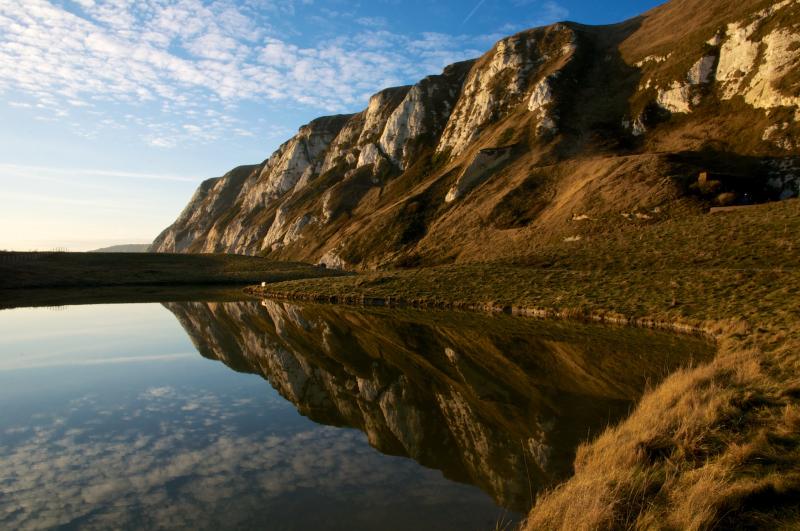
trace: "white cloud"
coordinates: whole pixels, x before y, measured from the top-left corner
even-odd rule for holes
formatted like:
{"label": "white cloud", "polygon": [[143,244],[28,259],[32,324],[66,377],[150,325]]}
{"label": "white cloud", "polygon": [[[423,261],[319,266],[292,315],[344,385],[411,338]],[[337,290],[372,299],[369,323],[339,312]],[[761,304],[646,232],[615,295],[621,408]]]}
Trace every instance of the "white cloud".
{"label": "white cloud", "polygon": [[[384,457],[370,448],[363,433],[291,421],[282,425],[292,406],[279,399],[267,401],[262,394],[214,393],[198,388],[160,387],[146,388],[131,398],[128,388],[109,396],[82,396],[40,415],[27,426],[12,425],[2,431],[10,441],[0,447],[0,467],[4,472],[3,495],[0,499],[0,528],[25,529],[57,527],[80,521],[84,528],[177,528],[264,527],[258,518],[268,513],[274,526],[292,520],[295,526],[311,528],[319,513],[297,513],[297,503],[305,501],[322,512],[328,507],[359,506],[359,521],[378,522],[410,502],[433,515],[457,505],[464,510],[486,503],[486,497],[475,489],[446,481],[439,472],[423,468],[410,460]],[[275,418],[263,415],[273,411],[280,412]],[[235,398],[254,399],[242,402]]]}
{"label": "white cloud", "polygon": [[512,0],[512,4],[516,7],[531,7],[525,11],[530,11],[530,15],[525,21],[525,25],[529,27],[546,25],[565,20],[569,14],[569,10],[564,6],[553,0]]}
{"label": "white cloud", "polygon": [[[252,0],[236,3],[231,0],[80,0],[73,11],[45,0],[0,0],[0,91],[15,90],[34,98],[49,114],[39,114],[41,120],[64,118],[67,109],[104,104],[142,105],[155,102],[170,119],[145,135],[145,141],[154,146],[171,147],[188,138],[208,142],[219,138],[231,124],[206,124],[200,129],[186,129],[173,120],[190,109],[234,107],[241,102],[276,102],[334,112],[359,108],[371,94],[389,84],[408,83],[440,70],[446,64],[479,54],[469,38],[429,33],[414,38],[385,31],[385,19],[361,18],[356,21],[363,29],[341,37],[298,45],[290,41],[291,32],[278,32],[270,21],[292,15],[299,4],[291,0]],[[345,18],[353,14],[338,13]]]}
{"label": "white cloud", "polygon": [[196,182],[196,177],[183,176],[179,175],[136,172],[117,170],[78,168],[65,168],[42,166],[24,165],[0,163],[0,177],[9,178],[45,178],[62,176],[69,177],[84,176],[118,178],[188,182]]}
{"label": "white cloud", "polygon": [[387,26],[388,22],[386,18],[382,17],[360,17],[355,20],[357,24],[368,27],[375,28],[381,28]]}

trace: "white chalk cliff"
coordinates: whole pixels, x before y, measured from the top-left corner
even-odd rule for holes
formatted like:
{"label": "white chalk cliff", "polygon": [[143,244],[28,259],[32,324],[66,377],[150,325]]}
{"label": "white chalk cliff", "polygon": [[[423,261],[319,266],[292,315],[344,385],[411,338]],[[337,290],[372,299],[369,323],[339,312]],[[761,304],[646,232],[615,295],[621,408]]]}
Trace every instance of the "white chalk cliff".
{"label": "white chalk cliff", "polygon": [[[373,267],[422,258],[432,263],[468,258],[499,256],[501,247],[490,245],[500,225],[506,230],[525,231],[534,226],[556,230],[577,211],[584,212],[597,202],[587,195],[564,195],[559,183],[590,159],[607,161],[605,170],[596,170],[594,179],[609,180],[602,186],[626,190],[625,175],[616,171],[618,156],[635,157],[652,172],[630,174],[660,198],[665,181],[679,172],[707,171],[736,176],[740,170],[726,161],[748,159],[762,164],[751,190],[729,190],[740,197],[774,199],[797,195],[800,178],[800,125],[800,0],[744,1],[734,8],[715,7],[703,0],[674,0],[634,20],[600,28],[564,22],[523,32],[501,40],[481,58],[456,64],[413,85],[386,89],[374,95],[361,113],[320,118],[307,124],[260,165],[239,167],[225,176],[204,182],[175,222],[156,239],[151,249],[160,252],[231,252],[319,262],[338,267]],[[674,166],[670,154],[704,153],[702,167]],[[697,10],[692,27],[676,27],[675,12]],[[537,183],[519,184],[530,175],[539,175]],[[706,154],[724,145],[716,160]]]}

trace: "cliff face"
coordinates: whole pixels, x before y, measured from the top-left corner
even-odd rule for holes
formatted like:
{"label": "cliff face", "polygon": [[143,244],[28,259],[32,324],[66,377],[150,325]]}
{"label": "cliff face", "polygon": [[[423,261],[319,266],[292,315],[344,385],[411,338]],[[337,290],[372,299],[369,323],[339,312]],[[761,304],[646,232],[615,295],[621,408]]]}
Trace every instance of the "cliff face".
{"label": "cliff face", "polygon": [[[223,362],[235,370],[261,375],[302,413],[317,422],[361,429],[373,446],[384,453],[411,457],[426,466],[442,470],[448,478],[478,485],[503,506],[521,512],[530,509],[531,492],[550,485],[570,474],[576,446],[587,436],[626,414],[649,380],[657,380],[666,368],[673,369],[691,359],[703,359],[711,348],[699,341],[637,330],[609,331],[601,328],[549,325],[507,317],[490,318],[474,315],[423,314],[418,312],[371,312],[265,301],[230,303],[167,303],[203,356]],[[621,346],[640,345],[635,353]]]}
{"label": "cliff face", "polygon": [[[710,205],[780,199],[797,195],[800,178],[798,135],[800,112],[800,1],[674,0],[635,19],[613,26],[591,27],[567,22],[527,31],[502,40],[478,60],[455,64],[411,87],[388,88],[372,97],[366,110],[354,115],[321,118],[308,124],[261,165],[237,168],[226,176],[203,183],[178,220],[158,237],[151,249],[162,252],[233,252],[324,263],[336,267],[361,268],[521,256],[545,241],[573,236],[576,216],[611,225],[630,222],[632,212],[660,212],[660,218]],[[708,172],[715,187],[697,186],[699,172]]]}

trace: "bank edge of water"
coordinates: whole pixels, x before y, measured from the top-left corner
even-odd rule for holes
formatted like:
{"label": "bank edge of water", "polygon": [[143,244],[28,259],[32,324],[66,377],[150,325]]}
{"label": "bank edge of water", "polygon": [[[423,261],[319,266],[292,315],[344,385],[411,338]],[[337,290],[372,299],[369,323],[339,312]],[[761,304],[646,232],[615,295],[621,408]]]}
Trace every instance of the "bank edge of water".
{"label": "bank edge of water", "polygon": [[655,329],[690,335],[703,336],[716,342],[720,337],[720,323],[712,321],[705,322],[697,321],[669,321],[646,317],[633,317],[610,311],[591,311],[575,308],[551,308],[516,305],[503,305],[492,303],[476,303],[430,299],[408,299],[397,297],[371,297],[359,295],[333,295],[270,291],[268,288],[249,286],[243,291],[250,295],[269,299],[369,307],[387,307],[467,311],[497,314],[502,313],[517,316],[541,319],[573,320],[577,321]]}

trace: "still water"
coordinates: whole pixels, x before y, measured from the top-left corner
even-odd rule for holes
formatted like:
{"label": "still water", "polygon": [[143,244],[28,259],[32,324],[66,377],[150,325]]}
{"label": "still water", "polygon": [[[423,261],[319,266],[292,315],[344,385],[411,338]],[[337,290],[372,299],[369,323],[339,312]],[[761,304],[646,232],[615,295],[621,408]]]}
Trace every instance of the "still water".
{"label": "still water", "polygon": [[261,301],[97,305],[0,310],[0,529],[50,528],[335,529],[494,529],[521,517],[538,491],[570,476],[576,445],[625,416],[647,386],[681,365],[708,359],[712,348],[702,341],[655,332],[457,313],[396,310],[367,310]]}

